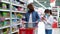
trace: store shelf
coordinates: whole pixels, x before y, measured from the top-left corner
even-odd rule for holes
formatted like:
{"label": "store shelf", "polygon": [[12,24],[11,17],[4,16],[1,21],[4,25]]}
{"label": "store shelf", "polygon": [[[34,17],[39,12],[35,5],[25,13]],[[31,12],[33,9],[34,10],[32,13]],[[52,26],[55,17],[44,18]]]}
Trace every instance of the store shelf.
{"label": "store shelf", "polygon": [[20,25],[20,23],[16,23],[18,24],[14,24],[16,25]]}
{"label": "store shelf", "polygon": [[12,5],[21,7],[25,7],[23,5],[19,4],[20,5],[12,3]]}
{"label": "store shelf", "polygon": [[0,10],[1,11],[5,11],[9,12],[11,10],[1,9]]}
{"label": "store shelf", "polygon": [[[20,22],[20,18],[18,18],[19,16],[18,16],[18,13],[20,15],[21,12],[23,16],[24,13],[27,13],[25,12],[25,3],[22,3],[22,2],[24,2],[23,0],[22,2],[18,1],[18,0],[12,0],[11,2],[10,0],[0,0],[0,4],[2,5],[0,6],[0,12],[3,12],[4,15],[6,15],[6,16],[3,16],[1,13],[0,15],[1,15],[6,18],[4,20],[7,20],[3,22],[9,22],[9,23],[4,23],[4,25],[7,24],[7,26],[2,26],[0,27],[1,31],[3,31],[3,29],[8,28],[10,29],[10,31],[9,34],[12,34],[17,32],[19,32],[18,28],[20,27],[18,25],[20,25],[21,23],[19,23]],[[12,29],[14,26],[13,25],[16,25],[17,29],[16,31],[12,32],[13,31]],[[22,10],[21,11],[18,11],[18,10],[21,10],[19,8],[22,7]],[[16,21],[14,22],[14,20],[16,19]],[[16,14],[14,12],[16,12]],[[17,9],[17,12],[16,9]],[[7,12],[5,13],[5,12]],[[7,15],[7,14],[9,14]],[[17,16],[15,17],[15,16]],[[11,21],[11,20],[13,20]],[[17,21],[17,20],[19,20]],[[21,3],[21,4],[20,3]],[[15,11],[14,11],[15,10]],[[2,25],[2,24],[1,24]],[[9,24],[9,25],[8,24]],[[12,26],[11,26],[12,25]],[[13,27],[12,26],[13,26]]]}
{"label": "store shelf", "polygon": [[59,24],[60,26],[60,23],[58,23]]}
{"label": "store shelf", "polygon": [[[10,20],[10,18],[5,18],[5,20]],[[11,18],[14,19],[20,19],[18,18]]]}
{"label": "store shelf", "polygon": [[59,13],[57,12],[51,12],[54,13]]}
{"label": "store shelf", "polygon": [[58,16],[54,16],[52,17],[56,17]]}
{"label": "store shelf", "polygon": [[9,4],[11,3],[6,1],[1,0],[1,2]]}
{"label": "store shelf", "polygon": [[11,11],[14,12],[23,13],[27,13],[26,12],[22,11]]}
{"label": "store shelf", "polygon": [[17,31],[11,32],[14,33],[19,32],[19,30],[15,30]]}
{"label": "store shelf", "polygon": [[2,29],[10,27],[10,25],[6,26],[0,27],[0,29]]}
{"label": "store shelf", "polygon": [[23,2],[25,1],[21,0],[19,1]]}

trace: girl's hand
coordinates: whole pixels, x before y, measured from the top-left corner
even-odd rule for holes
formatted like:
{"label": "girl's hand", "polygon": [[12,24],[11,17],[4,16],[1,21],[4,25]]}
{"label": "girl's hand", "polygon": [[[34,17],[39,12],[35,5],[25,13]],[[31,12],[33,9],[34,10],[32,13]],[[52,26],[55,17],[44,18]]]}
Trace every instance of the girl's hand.
{"label": "girl's hand", "polygon": [[46,18],[44,17],[42,17],[42,20],[46,20]]}

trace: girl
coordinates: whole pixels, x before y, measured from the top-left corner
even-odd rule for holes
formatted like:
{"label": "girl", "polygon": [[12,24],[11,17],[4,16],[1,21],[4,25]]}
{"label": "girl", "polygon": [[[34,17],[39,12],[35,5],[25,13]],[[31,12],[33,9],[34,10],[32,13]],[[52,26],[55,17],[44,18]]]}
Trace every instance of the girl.
{"label": "girl", "polygon": [[52,28],[53,20],[52,11],[48,9],[46,9],[44,13],[45,13],[44,17],[42,18],[45,24],[45,33],[48,34],[52,34]]}

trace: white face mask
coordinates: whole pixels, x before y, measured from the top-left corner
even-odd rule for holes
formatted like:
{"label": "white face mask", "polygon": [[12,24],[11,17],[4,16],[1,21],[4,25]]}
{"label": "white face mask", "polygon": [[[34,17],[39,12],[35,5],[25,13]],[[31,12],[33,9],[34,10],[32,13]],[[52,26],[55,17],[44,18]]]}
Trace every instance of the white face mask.
{"label": "white face mask", "polygon": [[27,8],[27,11],[29,11],[29,8]]}

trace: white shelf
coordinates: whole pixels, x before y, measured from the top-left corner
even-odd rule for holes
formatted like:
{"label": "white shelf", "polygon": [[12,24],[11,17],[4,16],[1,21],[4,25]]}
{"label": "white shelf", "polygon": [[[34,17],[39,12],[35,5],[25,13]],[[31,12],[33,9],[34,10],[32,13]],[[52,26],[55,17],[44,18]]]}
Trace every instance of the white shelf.
{"label": "white shelf", "polygon": [[9,4],[11,3],[6,1],[1,0],[1,2]]}
{"label": "white shelf", "polygon": [[0,9],[0,11],[5,11],[9,12],[11,10]]}
{"label": "white shelf", "polygon": [[20,25],[20,23],[16,24],[14,25]]}
{"label": "white shelf", "polygon": [[20,0],[22,2],[26,2],[24,0]]}
{"label": "white shelf", "polygon": [[54,13],[58,13],[56,12],[51,12]]}
{"label": "white shelf", "polygon": [[[20,18],[17,18],[18,17],[14,18],[12,17],[12,12],[16,12],[16,13],[26,13],[25,11],[14,11],[12,10],[12,6],[22,7],[22,8],[25,8],[25,5],[22,4],[19,4],[17,3],[15,4],[15,3],[10,3],[14,1],[9,1],[8,0],[6,1],[6,0],[0,0],[0,2],[7,4],[7,5],[10,5],[8,6],[9,7],[9,9],[2,9],[1,7],[0,12],[9,12],[10,13],[10,17],[6,17],[5,20],[10,20],[10,25],[7,25],[7,26],[2,26],[0,28],[2,32],[2,30],[6,28],[10,28],[10,33],[9,34],[16,33],[16,32],[19,32],[19,30],[18,29],[16,31],[12,32],[12,26],[14,27],[13,25],[16,25],[17,26],[17,25],[20,25],[21,23],[12,24],[13,23],[13,21],[11,21],[12,19],[20,19]],[[23,0],[26,1],[26,0]],[[15,22],[14,23],[15,23]],[[11,25],[12,25],[12,26]]]}
{"label": "white shelf", "polygon": [[58,16],[54,16],[52,17],[56,17]]}
{"label": "white shelf", "polygon": [[15,30],[17,31],[11,32],[14,33],[19,32],[19,30]]}
{"label": "white shelf", "polygon": [[0,29],[2,29],[10,27],[10,25],[6,26],[0,27]]}
{"label": "white shelf", "polygon": [[11,18],[5,18],[5,20],[9,20]]}
{"label": "white shelf", "polygon": [[23,5],[19,4],[20,5],[12,3],[12,5],[21,7],[25,7]]}
{"label": "white shelf", "polygon": [[14,12],[23,13],[27,13],[26,12],[22,11],[11,11]]}
{"label": "white shelf", "polygon": [[[5,20],[10,20],[10,18],[5,18]],[[20,19],[18,18],[11,18],[14,19]]]}

